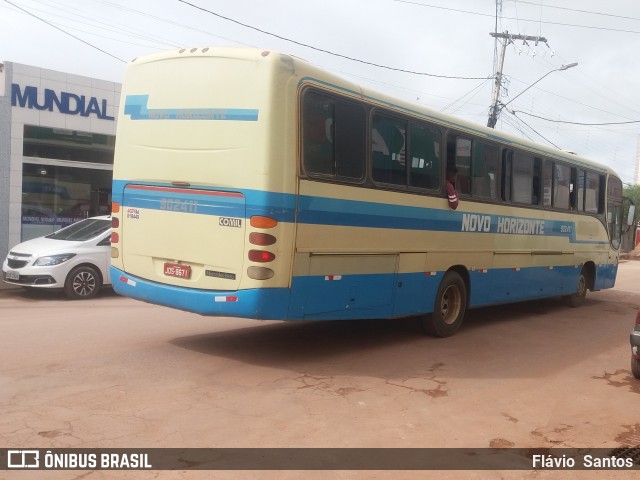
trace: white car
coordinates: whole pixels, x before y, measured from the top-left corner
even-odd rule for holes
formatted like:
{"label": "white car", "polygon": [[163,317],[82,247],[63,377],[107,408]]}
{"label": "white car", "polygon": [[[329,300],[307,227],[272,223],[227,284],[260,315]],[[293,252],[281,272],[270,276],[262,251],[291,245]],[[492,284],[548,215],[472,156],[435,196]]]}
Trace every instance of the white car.
{"label": "white car", "polygon": [[3,278],[6,283],[32,288],[53,289],[62,289],[70,299],[85,299],[94,297],[103,285],[110,284],[109,270],[110,258],[111,216],[100,216],[85,219],[46,236],[24,242],[11,249],[2,266]]}

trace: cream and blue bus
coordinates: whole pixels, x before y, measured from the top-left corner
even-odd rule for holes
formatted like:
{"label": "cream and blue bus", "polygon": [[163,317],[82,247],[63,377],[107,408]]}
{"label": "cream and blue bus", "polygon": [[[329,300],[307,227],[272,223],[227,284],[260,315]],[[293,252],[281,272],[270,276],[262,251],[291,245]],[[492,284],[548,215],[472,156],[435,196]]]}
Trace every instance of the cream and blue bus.
{"label": "cream and blue bus", "polygon": [[[192,48],[140,57],[127,65],[118,122],[113,184],[112,283],[120,295],[205,315],[279,320],[366,319],[421,316],[426,330],[437,336],[451,336],[460,326],[467,308],[560,296],[576,307],[588,292],[615,286],[622,226],[622,182],[611,169],[567,152],[552,149],[371,91],[294,57],[271,51],[236,48]],[[457,168],[458,209],[450,210],[445,191],[445,171],[450,165]]]}

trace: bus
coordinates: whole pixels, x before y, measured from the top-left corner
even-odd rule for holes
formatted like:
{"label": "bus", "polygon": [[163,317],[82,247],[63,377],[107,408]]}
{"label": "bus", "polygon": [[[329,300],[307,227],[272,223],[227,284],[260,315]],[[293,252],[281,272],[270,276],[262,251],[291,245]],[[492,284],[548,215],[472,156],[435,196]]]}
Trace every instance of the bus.
{"label": "bus", "polygon": [[[614,287],[618,264],[622,225],[622,181],[611,169],[570,153],[549,148],[369,90],[293,56],[259,49],[209,47],[178,50],[141,57],[129,63],[123,84],[114,160],[111,280],[120,295],[205,315],[271,320],[324,320],[420,317],[427,332],[443,338],[457,332],[468,308],[560,296],[574,307],[583,302],[586,292]],[[445,171],[453,165],[457,168],[458,209],[449,209],[445,189]]]}

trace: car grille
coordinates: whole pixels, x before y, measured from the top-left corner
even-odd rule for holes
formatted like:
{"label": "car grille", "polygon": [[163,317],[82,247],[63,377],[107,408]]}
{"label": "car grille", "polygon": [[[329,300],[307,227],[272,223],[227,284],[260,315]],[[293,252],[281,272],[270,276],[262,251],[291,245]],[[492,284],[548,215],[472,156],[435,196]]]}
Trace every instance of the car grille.
{"label": "car grille", "polygon": [[[8,267],[13,269],[17,269],[21,268],[25,266],[29,263],[29,260],[32,255],[29,253],[21,253],[10,251],[9,255],[14,257],[18,257],[18,259],[9,258],[7,259],[8,263]],[[24,260],[20,259],[24,258]]]}
{"label": "car grille", "polygon": [[8,259],[8,267],[12,268],[13,269],[17,269],[22,268],[28,264],[28,261],[22,260]]}

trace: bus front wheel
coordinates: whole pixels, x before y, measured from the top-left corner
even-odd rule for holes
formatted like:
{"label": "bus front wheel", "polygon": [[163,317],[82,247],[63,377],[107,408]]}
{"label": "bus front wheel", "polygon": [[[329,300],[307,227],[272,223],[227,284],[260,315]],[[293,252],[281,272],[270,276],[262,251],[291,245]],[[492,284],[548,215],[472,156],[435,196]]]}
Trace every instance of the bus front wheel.
{"label": "bus front wheel", "polygon": [[423,320],[423,326],[426,332],[437,337],[448,337],[454,334],[461,326],[467,306],[467,290],[466,285],[462,277],[454,271],[448,271],[443,278],[438,289],[435,301],[434,310],[432,314],[426,316]]}
{"label": "bus front wheel", "polygon": [[565,301],[568,306],[575,308],[581,306],[584,302],[586,297],[588,286],[588,281],[584,269],[580,273],[577,281],[576,290],[574,294],[566,296]]}

